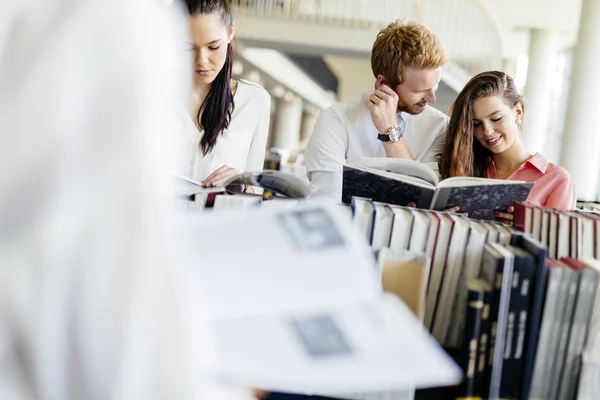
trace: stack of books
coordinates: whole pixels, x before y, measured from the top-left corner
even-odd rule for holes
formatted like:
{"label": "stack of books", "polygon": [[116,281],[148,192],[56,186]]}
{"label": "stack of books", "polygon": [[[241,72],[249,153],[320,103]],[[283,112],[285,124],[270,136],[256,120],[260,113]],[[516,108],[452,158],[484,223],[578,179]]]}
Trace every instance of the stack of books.
{"label": "stack of books", "polygon": [[549,257],[556,258],[568,257],[581,259],[600,258],[600,214],[581,210],[571,211],[561,211],[549,208],[545,208],[522,202],[515,202],[514,227],[520,231],[530,234],[548,248]]}
{"label": "stack of books", "polygon": [[424,323],[441,345],[452,348],[458,347],[466,318],[465,312],[467,300],[466,287],[468,280],[479,276],[482,264],[484,244],[489,243],[509,244],[514,231],[511,227],[491,221],[479,221],[470,219],[460,214],[454,214],[417,209],[376,202],[369,199],[354,197],[352,201],[353,223],[376,253],[385,247],[395,251],[409,251],[415,253],[423,253],[427,258],[427,287]]}
{"label": "stack of books", "polygon": [[382,253],[407,250],[423,254],[426,260],[426,283],[415,282],[416,287],[423,287],[425,302],[424,325],[461,365],[465,378],[459,387],[444,390],[435,398],[544,399],[586,399],[597,398],[600,375],[600,299],[598,282],[600,274],[599,249],[600,215],[581,211],[558,211],[516,202],[514,228],[493,222],[473,220],[461,215],[420,210],[375,202],[369,199],[353,197],[352,201],[353,223],[375,252]]}

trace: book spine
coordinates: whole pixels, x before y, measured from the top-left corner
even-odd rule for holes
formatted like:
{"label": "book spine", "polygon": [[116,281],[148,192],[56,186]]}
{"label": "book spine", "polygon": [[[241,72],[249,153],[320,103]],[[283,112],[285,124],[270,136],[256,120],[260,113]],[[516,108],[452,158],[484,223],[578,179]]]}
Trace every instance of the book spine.
{"label": "book spine", "polygon": [[480,330],[482,318],[482,314],[484,307],[484,290],[469,290],[468,304],[467,309],[467,320],[464,340],[460,356],[460,364],[465,374],[465,377],[459,389],[459,394],[458,399],[477,398],[475,391],[476,386],[477,356],[479,345]]}
{"label": "book spine", "polygon": [[482,397],[485,392],[484,381],[486,368],[487,354],[489,346],[490,328],[490,311],[492,296],[492,292],[487,290],[484,294],[484,306],[482,311],[481,320],[479,340],[479,345],[477,351],[477,368],[475,372],[475,383],[474,392],[476,396]]}
{"label": "book spine", "polygon": [[545,389],[547,382],[550,359],[552,352],[552,337],[551,333],[556,320],[559,308],[560,290],[559,292],[564,270],[557,268],[550,268],[549,273],[547,292],[544,308],[537,351],[534,363],[533,375],[530,392],[527,397],[531,400],[546,398],[545,393]]}
{"label": "book spine", "polygon": [[546,251],[537,252],[535,261],[536,267],[531,290],[532,296],[530,311],[530,316],[527,331],[527,346],[523,362],[523,369],[521,391],[520,400],[528,400],[533,376],[534,364],[538,346],[538,341],[540,338],[540,327],[548,274],[548,268],[546,265]]}
{"label": "book spine", "polygon": [[524,203],[520,202],[515,202],[514,207],[513,224],[514,228],[522,232],[525,232],[525,212],[526,206]]}
{"label": "book spine", "polygon": [[552,368],[552,376],[549,388],[549,396],[550,394],[554,399],[559,389],[560,378],[560,374],[562,370],[564,362],[570,327],[572,322],[573,310],[577,293],[578,285],[578,276],[577,272],[567,268],[566,270],[570,276],[568,280],[568,290],[566,298],[564,311],[559,322],[558,331],[558,345],[556,348],[556,356]]}
{"label": "book spine", "polygon": [[527,324],[529,315],[530,288],[533,275],[532,257],[527,258],[516,256],[514,260],[514,267],[508,317],[508,323],[506,329],[502,374],[500,389],[500,397],[510,399],[516,399],[520,396],[521,375]]}
{"label": "book spine", "polygon": [[569,400],[574,398],[577,381],[581,367],[581,355],[582,355],[591,312],[598,281],[598,275],[596,271],[589,269],[584,269],[579,271],[579,288],[567,348],[565,361],[560,382],[559,394],[558,400]]}
{"label": "book spine", "polygon": [[513,257],[499,259],[499,264],[496,270],[501,274],[501,278],[497,285],[499,291],[498,300],[493,302],[497,303],[496,322],[495,330],[492,327],[493,344],[491,344],[492,352],[489,384],[488,399],[494,399],[499,398],[501,381],[504,349],[506,342],[505,338],[511,292],[511,283],[513,279]]}
{"label": "book spine", "polygon": [[502,290],[502,283],[504,278],[503,269],[503,265],[499,264],[496,270],[493,285],[490,312],[490,322],[488,348],[487,363],[483,383],[485,393],[489,393],[492,394],[485,397],[489,398],[498,397],[493,395],[498,389],[492,386],[498,386],[500,382],[493,382],[493,376],[494,362],[499,313]]}

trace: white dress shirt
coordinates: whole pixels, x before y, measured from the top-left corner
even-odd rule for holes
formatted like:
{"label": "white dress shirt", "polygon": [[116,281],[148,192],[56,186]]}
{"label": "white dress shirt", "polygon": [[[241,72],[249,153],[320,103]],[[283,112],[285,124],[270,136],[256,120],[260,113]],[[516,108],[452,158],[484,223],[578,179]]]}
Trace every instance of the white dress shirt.
{"label": "white dress shirt", "polygon": [[[344,103],[334,105],[323,112],[317,121],[305,152],[308,179],[318,188],[315,198],[325,198],[337,201],[341,201],[343,167],[346,163],[358,164],[363,157],[387,157],[381,141],[377,139],[378,132],[372,121],[366,102],[373,89],[356,95]],[[428,105],[420,115],[412,115],[403,112],[398,114],[398,125],[404,128],[404,137],[408,147],[415,160],[427,164],[437,172],[439,170],[438,163],[443,149],[448,116]]]}
{"label": "white dress shirt", "polygon": [[205,156],[199,144],[204,131],[199,131],[191,118],[186,113],[182,130],[185,149],[184,160],[181,173],[199,181],[203,180],[214,171],[222,166],[227,165],[235,169],[240,173],[247,171],[262,171],[263,167],[269,128],[270,112],[270,95],[265,89],[253,83],[243,80],[239,80],[238,87],[234,96],[235,105],[229,126],[218,138],[215,147]]}

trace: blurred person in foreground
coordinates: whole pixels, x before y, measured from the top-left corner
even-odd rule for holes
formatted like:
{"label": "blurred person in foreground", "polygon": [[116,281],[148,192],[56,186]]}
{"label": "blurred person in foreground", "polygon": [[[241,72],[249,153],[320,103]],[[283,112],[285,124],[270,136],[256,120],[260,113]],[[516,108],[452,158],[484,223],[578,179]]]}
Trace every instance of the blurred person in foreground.
{"label": "blurred person in foreground", "polygon": [[0,4],[0,266],[0,398],[4,400],[43,399],[247,399],[246,390],[226,389],[202,380],[198,369],[208,331],[191,316],[202,312],[202,304],[185,304],[187,285],[181,285],[179,271],[187,260],[171,240],[169,219],[160,194],[167,178],[159,173],[173,169],[171,105],[180,104],[187,95],[177,89],[191,84],[179,80],[190,69],[183,56],[184,35],[175,34],[175,26],[186,27],[183,10],[179,21],[163,0],[3,0]]}

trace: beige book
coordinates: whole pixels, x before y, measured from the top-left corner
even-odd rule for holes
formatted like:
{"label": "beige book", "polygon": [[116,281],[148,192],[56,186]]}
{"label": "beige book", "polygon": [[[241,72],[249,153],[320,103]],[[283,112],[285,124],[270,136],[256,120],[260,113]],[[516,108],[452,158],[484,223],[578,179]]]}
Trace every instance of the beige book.
{"label": "beige book", "polygon": [[424,254],[405,251],[393,251],[388,248],[383,248],[379,254],[379,263],[381,270],[381,279],[383,291],[394,295],[401,299],[420,321],[423,321],[425,310],[425,298],[427,283],[427,277],[428,273],[427,268],[428,263],[427,258]]}

